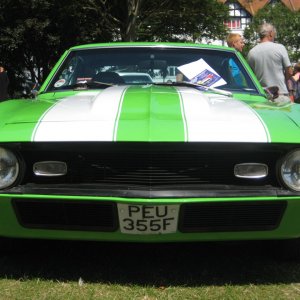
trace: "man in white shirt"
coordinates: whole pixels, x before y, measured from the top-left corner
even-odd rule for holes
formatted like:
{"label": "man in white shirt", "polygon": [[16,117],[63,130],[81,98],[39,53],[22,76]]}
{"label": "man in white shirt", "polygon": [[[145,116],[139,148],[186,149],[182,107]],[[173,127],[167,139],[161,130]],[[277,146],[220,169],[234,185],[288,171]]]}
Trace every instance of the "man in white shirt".
{"label": "man in white shirt", "polygon": [[276,30],[274,26],[268,23],[265,23],[261,25],[259,33],[260,39],[260,43],[250,50],[247,58],[249,64],[256,75],[259,81],[263,87],[267,87],[276,86],[279,88],[279,94],[284,95],[288,95],[288,92],[286,83],[292,74],[292,69],[290,60],[286,48],[282,44],[274,43],[274,40],[276,36]]}

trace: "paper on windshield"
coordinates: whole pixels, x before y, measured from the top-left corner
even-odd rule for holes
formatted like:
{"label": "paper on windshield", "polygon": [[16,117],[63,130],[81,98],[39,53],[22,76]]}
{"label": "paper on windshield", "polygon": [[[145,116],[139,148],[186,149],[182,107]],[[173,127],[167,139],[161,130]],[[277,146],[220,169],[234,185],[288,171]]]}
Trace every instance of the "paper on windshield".
{"label": "paper on windshield", "polygon": [[227,83],[221,76],[202,59],[198,60],[178,67],[178,68],[190,81],[192,83],[208,86],[206,87],[216,87],[224,85]]}

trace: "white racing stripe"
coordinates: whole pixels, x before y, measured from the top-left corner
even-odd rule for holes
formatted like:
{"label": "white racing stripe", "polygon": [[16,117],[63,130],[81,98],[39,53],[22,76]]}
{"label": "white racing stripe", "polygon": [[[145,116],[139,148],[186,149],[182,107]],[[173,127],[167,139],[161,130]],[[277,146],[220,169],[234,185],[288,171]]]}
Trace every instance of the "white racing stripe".
{"label": "white racing stripe", "polygon": [[58,102],[45,113],[39,121],[32,136],[32,141],[113,141],[115,126],[117,116],[118,116],[124,93],[128,86],[114,86],[99,92],[81,92],[73,96],[68,97]]}
{"label": "white racing stripe", "polygon": [[180,95],[185,116],[187,141],[229,142],[270,142],[270,137],[267,128],[260,117],[246,104],[241,101],[217,94],[205,94],[200,91],[194,89],[183,87],[177,88]]}

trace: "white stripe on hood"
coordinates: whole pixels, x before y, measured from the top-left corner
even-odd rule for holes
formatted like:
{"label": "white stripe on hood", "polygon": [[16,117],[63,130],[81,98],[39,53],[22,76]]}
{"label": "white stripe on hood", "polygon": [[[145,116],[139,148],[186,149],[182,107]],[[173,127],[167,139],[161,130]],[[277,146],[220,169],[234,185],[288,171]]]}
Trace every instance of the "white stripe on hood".
{"label": "white stripe on hood", "polygon": [[246,104],[241,101],[228,97],[216,94],[205,94],[202,92],[194,89],[183,87],[177,88],[181,98],[183,112],[185,115],[187,141],[227,142],[270,142],[270,137],[268,131],[261,118],[257,115],[255,111]]}
{"label": "white stripe on hood", "polygon": [[32,138],[33,141],[112,141],[114,137],[115,124],[119,111],[125,90],[127,89],[127,86],[115,86],[106,89],[100,92],[81,92],[76,95],[65,98],[58,102],[45,113],[39,121],[34,131]]}

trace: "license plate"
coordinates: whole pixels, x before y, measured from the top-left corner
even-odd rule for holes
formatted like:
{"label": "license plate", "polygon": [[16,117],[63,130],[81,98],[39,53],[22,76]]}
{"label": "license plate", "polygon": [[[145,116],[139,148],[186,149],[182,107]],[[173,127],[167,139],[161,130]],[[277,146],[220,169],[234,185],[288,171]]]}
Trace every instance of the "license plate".
{"label": "license plate", "polygon": [[159,205],[155,206],[145,205],[118,204],[118,208],[120,229],[122,233],[131,234],[161,234],[172,233],[176,232],[177,228],[178,219],[179,205]]}

